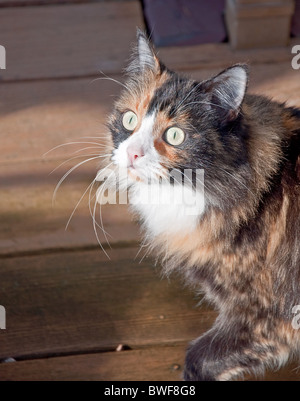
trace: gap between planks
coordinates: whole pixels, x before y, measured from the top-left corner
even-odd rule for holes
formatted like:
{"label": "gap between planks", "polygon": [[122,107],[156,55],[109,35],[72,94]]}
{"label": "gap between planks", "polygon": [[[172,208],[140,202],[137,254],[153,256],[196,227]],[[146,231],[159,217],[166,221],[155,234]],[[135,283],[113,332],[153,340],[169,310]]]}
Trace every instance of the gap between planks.
{"label": "gap between planks", "polygon": [[[158,346],[126,351],[64,356],[37,360],[31,360],[0,364],[0,381],[118,381],[181,381],[184,364],[186,345],[180,344],[175,344],[170,346]],[[291,363],[278,371],[274,372],[268,371],[264,377],[257,379],[248,375],[245,380],[286,381],[300,381],[299,369],[295,363]]]}
{"label": "gap between planks", "polygon": [[1,285],[1,304],[5,306],[7,313],[7,329],[0,331],[0,359],[13,358],[30,358],[40,355],[52,355],[115,349],[118,344],[126,344],[131,348],[188,341],[210,328],[217,314],[204,303],[198,309],[194,293],[184,288],[175,277],[170,280],[160,280],[159,265],[155,270],[152,259],[146,258],[140,263],[136,258],[138,248],[125,248],[111,251],[109,260],[99,251],[87,251],[76,253],[56,254],[5,259],[1,261],[0,279]]}

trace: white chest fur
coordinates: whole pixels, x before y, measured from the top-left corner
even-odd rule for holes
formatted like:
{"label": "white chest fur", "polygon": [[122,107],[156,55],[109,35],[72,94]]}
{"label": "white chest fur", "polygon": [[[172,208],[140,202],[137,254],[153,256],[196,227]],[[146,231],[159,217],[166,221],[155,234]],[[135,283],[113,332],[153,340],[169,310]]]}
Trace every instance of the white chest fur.
{"label": "white chest fur", "polygon": [[161,234],[167,235],[170,234],[190,232],[195,228],[204,209],[204,194],[198,193],[187,187],[177,185],[153,184],[149,185],[142,183],[138,183],[130,188],[129,194],[129,198],[132,209],[140,216],[149,235],[155,237]]}

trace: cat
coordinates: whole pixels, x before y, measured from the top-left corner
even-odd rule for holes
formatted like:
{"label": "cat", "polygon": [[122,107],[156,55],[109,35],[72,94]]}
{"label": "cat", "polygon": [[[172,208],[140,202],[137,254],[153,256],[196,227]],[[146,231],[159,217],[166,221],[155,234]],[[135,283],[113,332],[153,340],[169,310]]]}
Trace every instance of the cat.
{"label": "cat", "polygon": [[[294,306],[300,303],[300,110],[256,95],[247,94],[249,68],[242,64],[233,65],[210,79],[198,82],[169,70],[158,58],[154,48],[144,33],[137,30],[137,47],[127,70],[127,81],[108,121],[113,145],[110,162],[116,170],[128,173],[126,181],[118,172],[118,186],[128,190],[132,212],[140,219],[146,241],[162,262],[164,274],[179,272],[194,289],[203,291],[207,300],[213,304],[219,314],[212,328],[189,345],[186,354],[183,378],[188,381],[221,381],[242,378],[247,374],[263,375],[266,368],[275,368],[284,364],[291,356],[299,354],[300,334],[292,325]],[[199,201],[191,214],[185,202],[173,202],[182,188],[189,198],[203,195],[204,203]],[[170,192],[172,202],[144,202],[149,184],[154,190],[154,197],[157,201],[159,191],[163,191],[163,197]],[[199,170],[204,172],[203,179],[198,180],[195,173]],[[171,171],[179,172],[180,176],[172,179]],[[189,180],[184,180],[187,171],[192,171]]]}

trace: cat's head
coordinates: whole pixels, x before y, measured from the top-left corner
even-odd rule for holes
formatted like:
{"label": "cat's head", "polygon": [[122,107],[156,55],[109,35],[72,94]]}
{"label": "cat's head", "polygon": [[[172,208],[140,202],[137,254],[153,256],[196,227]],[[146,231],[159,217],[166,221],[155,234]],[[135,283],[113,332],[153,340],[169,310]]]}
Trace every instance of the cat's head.
{"label": "cat's head", "polygon": [[[240,184],[244,176],[238,172],[247,164],[247,156],[245,150],[241,108],[244,98],[248,80],[248,71],[246,65],[235,65],[208,80],[200,82],[182,76],[169,70],[158,58],[151,44],[142,32],[138,30],[137,39],[137,47],[131,62],[127,70],[128,78],[124,85],[125,89],[116,103],[108,124],[112,137],[114,148],[111,159],[114,165],[128,171],[128,186],[164,179],[168,179],[171,171],[179,171],[184,175],[185,170],[203,169],[205,173],[205,187],[210,200],[217,204],[220,196],[225,197],[222,201],[226,201],[226,190],[227,186],[236,186],[237,194],[231,197],[233,201],[238,197],[243,188]],[[176,180],[175,185],[180,183]],[[236,179],[231,178],[235,175]]]}

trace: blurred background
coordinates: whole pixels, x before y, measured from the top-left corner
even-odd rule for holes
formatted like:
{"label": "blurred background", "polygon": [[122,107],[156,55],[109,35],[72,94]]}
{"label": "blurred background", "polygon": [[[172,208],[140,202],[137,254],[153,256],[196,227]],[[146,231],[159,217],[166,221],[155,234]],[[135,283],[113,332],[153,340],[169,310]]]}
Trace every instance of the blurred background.
{"label": "blurred background", "polygon": [[[135,41],[136,27],[146,30],[157,48],[159,56],[168,67],[198,79],[204,79],[237,62],[248,62],[251,68],[249,91],[266,95],[290,105],[300,106],[300,69],[292,68],[292,49],[300,43],[300,0],[142,0],[0,0],[0,44],[6,49],[6,69],[0,69],[0,189],[0,304],[6,308],[6,329],[0,329],[0,380],[180,380],[186,347],[189,342],[211,327],[216,315],[206,304],[196,307],[200,299],[187,289],[175,278],[160,280],[160,269],[139,245],[140,233],[124,205],[107,205],[102,207],[102,218],[111,249],[105,236],[96,225],[97,234],[110,259],[101,250],[94,231],[89,204],[89,188],[99,166],[99,160],[95,159],[107,137],[105,123],[114,101],[120,92],[124,69]],[[289,368],[265,376],[269,380],[299,380],[298,372]],[[64,174],[81,162],[68,176],[60,188],[52,205],[52,196],[56,185]]]}

